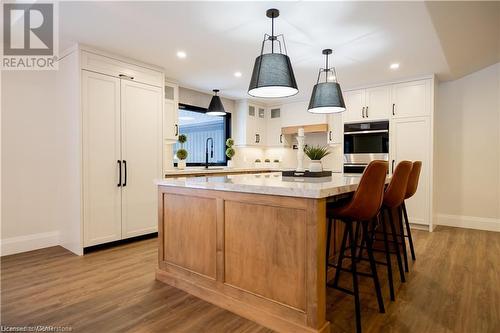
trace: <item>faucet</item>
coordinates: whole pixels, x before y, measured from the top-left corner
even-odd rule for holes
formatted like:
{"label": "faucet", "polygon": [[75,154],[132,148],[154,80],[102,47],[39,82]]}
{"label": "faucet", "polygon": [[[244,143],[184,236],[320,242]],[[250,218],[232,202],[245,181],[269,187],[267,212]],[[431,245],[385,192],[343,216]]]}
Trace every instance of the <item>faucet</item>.
{"label": "faucet", "polygon": [[210,157],[213,158],[214,149],[214,145],[213,138],[209,137],[206,141],[205,151],[206,153],[205,167],[207,170],[209,165],[208,160],[208,144],[209,140],[211,142],[211,146]]}

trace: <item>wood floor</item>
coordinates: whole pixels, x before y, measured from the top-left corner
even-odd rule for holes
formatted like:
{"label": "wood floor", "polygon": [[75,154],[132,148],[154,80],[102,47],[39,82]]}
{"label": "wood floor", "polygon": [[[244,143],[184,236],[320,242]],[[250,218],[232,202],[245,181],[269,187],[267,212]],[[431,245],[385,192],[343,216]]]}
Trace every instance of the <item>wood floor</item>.
{"label": "wood floor", "polygon": [[[153,239],[91,253],[83,257],[74,256],[59,246],[1,258],[1,325],[36,325],[71,326],[74,332],[266,332],[270,331],[252,322],[154,280],[154,271],[157,261],[157,242]],[[379,268],[383,283],[386,314],[379,314],[371,282],[361,277],[363,332],[465,332],[500,332],[500,233],[441,227],[432,233],[414,231],[417,260],[412,266],[406,284],[400,285],[396,275],[398,286],[396,302],[389,302],[384,266]],[[328,289],[328,318],[332,323],[332,332],[354,332],[353,297]]]}

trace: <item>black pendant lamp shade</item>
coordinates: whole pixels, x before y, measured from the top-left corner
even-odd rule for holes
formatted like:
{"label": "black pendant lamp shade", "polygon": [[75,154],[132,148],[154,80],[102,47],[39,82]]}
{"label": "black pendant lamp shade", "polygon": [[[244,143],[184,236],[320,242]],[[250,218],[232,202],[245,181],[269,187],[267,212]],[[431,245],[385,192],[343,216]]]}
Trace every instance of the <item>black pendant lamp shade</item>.
{"label": "black pendant lamp shade", "polygon": [[214,96],[212,98],[207,111],[206,113],[207,115],[220,116],[226,115],[226,113],[221,100],[219,96],[216,94],[220,91],[218,89],[214,89],[213,92],[214,92]]}
{"label": "black pendant lamp shade", "polygon": [[[322,52],[326,57],[326,65],[325,69],[320,69],[318,76],[317,84],[314,86],[308,109],[309,112],[314,113],[335,113],[342,112],[346,109],[340,85],[337,81],[335,69],[334,67],[328,69],[328,56],[332,53],[332,49],[326,49]],[[326,77],[325,82],[319,82],[322,73],[324,73]],[[330,73],[332,77],[330,79]]]}
{"label": "black pendant lamp shade", "polygon": [[[283,35],[274,36],[274,19],[279,16],[279,10],[275,9],[269,9],[266,13],[267,17],[272,18],[272,35],[265,34],[261,50],[261,55],[256,58],[248,91],[249,95],[256,97],[269,98],[289,97],[298,93],[298,90],[290,59],[286,53],[286,47]],[[271,41],[271,53],[264,53],[264,46],[267,41]],[[275,53],[275,42],[280,53]]]}

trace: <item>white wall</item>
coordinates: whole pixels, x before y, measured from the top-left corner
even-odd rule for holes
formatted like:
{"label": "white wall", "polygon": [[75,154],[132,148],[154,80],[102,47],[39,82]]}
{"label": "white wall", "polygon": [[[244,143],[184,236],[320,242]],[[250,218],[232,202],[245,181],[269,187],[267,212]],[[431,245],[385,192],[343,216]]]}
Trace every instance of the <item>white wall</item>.
{"label": "white wall", "polygon": [[55,87],[56,73],[52,71],[3,71],[1,80],[2,110],[1,138],[2,148],[2,189],[2,223],[1,227],[2,253],[7,254],[11,252],[13,247],[39,244],[40,247],[57,244],[60,219],[60,201],[65,185],[64,165],[58,162],[64,148],[65,141],[60,138],[64,130],[55,100]]}
{"label": "white wall", "polygon": [[436,204],[437,224],[471,227],[500,231],[500,63],[499,63],[457,80],[440,83],[437,92],[437,104],[435,124],[436,128],[436,154],[437,172],[435,177],[436,187]]}

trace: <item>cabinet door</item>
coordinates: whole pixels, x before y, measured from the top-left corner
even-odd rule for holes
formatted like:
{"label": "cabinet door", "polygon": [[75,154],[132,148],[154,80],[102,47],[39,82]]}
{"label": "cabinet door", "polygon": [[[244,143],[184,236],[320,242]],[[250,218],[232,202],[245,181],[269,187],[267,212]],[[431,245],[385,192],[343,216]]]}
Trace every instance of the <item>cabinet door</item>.
{"label": "cabinet door", "polygon": [[281,108],[272,108],[268,110],[268,115],[266,125],[267,129],[266,134],[266,140],[267,146],[285,146],[286,144],[285,136],[281,134]]}
{"label": "cabinet door", "polygon": [[391,106],[391,86],[383,86],[367,89],[365,91],[365,111],[364,116],[370,120],[386,120],[390,118]]}
{"label": "cabinet door", "polygon": [[[431,140],[430,121],[426,116],[417,118],[395,119],[393,122],[393,165],[396,166],[398,162],[405,160],[414,161],[418,160],[422,161],[422,168],[417,191],[415,195],[406,202],[410,223],[414,223],[427,225],[431,222],[430,201],[430,155],[432,148],[430,144]],[[394,168],[391,166],[391,174]]]}
{"label": "cabinet door", "polygon": [[155,87],[126,80],[121,80],[121,87],[122,146],[122,157],[126,162],[126,183],[122,189],[122,238],[132,237],[157,231],[157,192],[154,180],[162,177],[162,108],[163,100],[162,88]]}
{"label": "cabinet door", "polygon": [[422,81],[417,81],[398,84],[393,85],[392,89],[393,111],[392,110],[393,117],[397,118],[421,116],[425,116],[430,115],[431,105],[431,84],[430,80],[420,80]]}
{"label": "cabinet door", "polygon": [[343,114],[345,114],[345,112],[340,113],[328,114],[328,127],[327,140],[328,144],[341,144],[343,141]]}
{"label": "cabinet door", "polygon": [[164,109],[163,113],[164,115],[163,120],[164,128],[163,126],[164,139],[169,142],[173,142],[177,141],[179,133],[178,120],[178,103],[175,101],[165,99],[164,104]]}
{"label": "cabinet door", "polygon": [[366,105],[365,100],[365,90],[357,90],[353,91],[349,91],[344,93],[344,97],[346,105],[346,110],[344,116],[344,122],[356,122],[364,120],[364,109]]}
{"label": "cabinet door", "polygon": [[84,231],[84,247],[100,244],[121,239],[121,187],[119,187],[119,167],[118,160],[121,160],[120,147],[120,79],[105,75],[82,70],[82,97],[83,137],[83,209]]}
{"label": "cabinet door", "polygon": [[258,107],[257,110],[256,124],[255,131],[258,136],[257,145],[260,146],[265,146],[266,144],[267,128],[266,124],[265,109],[261,107]]}

